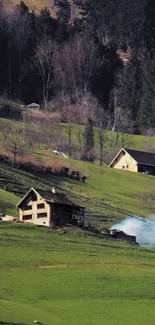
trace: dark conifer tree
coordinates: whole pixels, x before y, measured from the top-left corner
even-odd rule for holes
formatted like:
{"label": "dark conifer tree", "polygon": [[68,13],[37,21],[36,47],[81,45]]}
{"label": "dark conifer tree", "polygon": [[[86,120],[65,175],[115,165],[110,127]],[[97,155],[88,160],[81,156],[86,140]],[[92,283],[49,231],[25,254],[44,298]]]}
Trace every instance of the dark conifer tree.
{"label": "dark conifer tree", "polygon": [[85,127],[84,134],[84,146],[83,155],[83,159],[88,161],[93,162],[95,158],[94,147],[94,135],[93,122],[91,118],[89,118]]}
{"label": "dark conifer tree", "polygon": [[150,54],[146,53],[148,54],[145,56],[145,60],[143,60],[142,77],[142,95],[140,107],[138,116],[139,120],[139,123],[143,133],[147,131],[151,128],[155,128],[155,57],[154,55],[152,59],[150,59]]}
{"label": "dark conifer tree", "polygon": [[19,10],[20,15],[25,15],[29,13],[29,9],[27,5],[22,1],[21,0],[19,4],[17,4],[16,8],[18,12]]}
{"label": "dark conifer tree", "polygon": [[139,57],[138,53],[136,57],[135,55],[130,62],[125,66],[121,77],[121,81],[118,98],[119,96],[119,104],[124,110],[128,109],[131,116],[131,118],[134,122],[136,131],[139,132],[139,123],[138,119],[140,106],[142,95],[142,77],[141,62],[139,58]]}
{"label": "dark conifer tree", "polygon": [[150,52],[155,48],[155,1],[153,0],[146,0],[145,11],[144,10],[145,23],[144,27],[143,34],[145,45]]}
{"label": "dark conifer tree", "polygon": [[71,8],[70,4],[68,0],[55,0],[55,4],[58,8],[58,12],[57,16],[59,21],[64,23],[67,24],[68,24],[71,18]]}
{"label": "dark conifer tree", "polygon": [[45,8],[41,10],[40,14],[37,18],[37,36],[38,40],[45,37],[45,36],[52,39],[55,39],[58,29],[58,21],[52,17],[51,18],[51,14],[49,10],[50,9]]}

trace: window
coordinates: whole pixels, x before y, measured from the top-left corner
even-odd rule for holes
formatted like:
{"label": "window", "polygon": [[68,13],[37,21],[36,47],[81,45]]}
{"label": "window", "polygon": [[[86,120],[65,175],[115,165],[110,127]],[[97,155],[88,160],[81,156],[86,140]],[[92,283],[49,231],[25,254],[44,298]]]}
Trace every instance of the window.
{"label": "window", "polygon": [[28,205],[24,207],[24,210],[32,210],[32,205]]}
{"label": "window", "polygon": [[43,212],[45,213],[39,213],[37,214],[37,218],[43,218],[47,217],[47,213]]}
{"label": "window", "polygon": [[123,164],[122,169],[125,169],[125,166]]}
{"label": "window", "polygon": [[37,209],[44,209],[45,207],[44,203],[39,203],[41,204],[37,204]]}
{"label": "window", "polygon": [[129,167],[128,163],[126,166],[126,169],[130,168]]}
{"label": "window", "polygon": [[23,218],[23,220],[31,220],[32,219],[32,215],[24,215]]}

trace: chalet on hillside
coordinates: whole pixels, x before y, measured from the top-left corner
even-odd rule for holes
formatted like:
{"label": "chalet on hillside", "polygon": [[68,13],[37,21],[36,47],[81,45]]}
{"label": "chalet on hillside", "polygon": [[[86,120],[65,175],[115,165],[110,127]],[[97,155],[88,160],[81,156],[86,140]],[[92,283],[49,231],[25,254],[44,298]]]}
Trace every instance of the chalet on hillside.
{"label": "chalet on hillside", "polygon": [[73,225],[81,227],[85,226],[84,225],[84,207],[78,206],[69,200],[64,194],[59,192],[54,188],[50,190],[43,190],[31,188],[20,201],[17,206],[20,212],[20,221],[28,223],[32,223],[36,225],[48,226],[53,228],[57,226]]}
{"label": "chalet on hillside", "polygon": [[147,152],[140,151],[131,149],[128,149],[122,148],[117,154],[109,165],[109,167],[114,168],[131,171],[134,172],[138,172],[148,174],[155,175],[155,154]]}

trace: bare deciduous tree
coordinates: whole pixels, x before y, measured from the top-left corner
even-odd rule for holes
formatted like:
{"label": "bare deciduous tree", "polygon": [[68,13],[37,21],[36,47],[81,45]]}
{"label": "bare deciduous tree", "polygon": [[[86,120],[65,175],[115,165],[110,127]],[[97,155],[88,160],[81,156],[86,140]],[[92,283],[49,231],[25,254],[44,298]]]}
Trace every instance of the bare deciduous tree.
{"label": "bare deciduous tree", "polygon": [[77,35],[71,42],[66,42],[64,46],[58,51],[56,51],[53,57],[55,70],[55,74],[58,82],[61,88],[64,89],[64,92],[67,93],[74,98],[79,98],[79,91],[84,93],[88,90],[89,86],[90,78],[102,62],[102,60],[98,55],[98,49],[93,40],[88,37],[89,36],[83,35],[85,36]]}
{"label": "bare deciduous tree", "polygon": [[33,60],[33,65],[37,67],[39,71],[39,75],[41,76],[42,82],[42,92],[44,104],[44,108],[47,109],[47,104],[49,97],[49,88],[52,76],[52,53],[54,45],[52,43],[50,39],[48,39],[45,37],[38,45],[37,47],[35,56]]}
{"label": "bare deciduous tree", "polygon": [[[18,59],[19,67],[19,80],[18,78],[19,86],[19,91],[18,96],[20,100],[21,85],[23,78],[25,74],[25,69],[24,65],[25,59],[25,54],[27,45],[27,41],[30,35],[31,31],[30,22],[30,18],[28,14],[29,13],[21,14],[17,7],[17,9],[13,15],[8,16],[8,26],[10,35],[9,44],[9,71],[11,71],[11,52],[10,54],[11,42],[12,42],[16,49],[19,60]],[[9,82],[11,83],[11,78]],[[10,88],[11,90],[11,86],[10,84]]]}
{"label": "bare deciduous tree", "polygon": [[120,135],[121,137],[121,147],[130,147],[134,144],[132,143],[130,143],[129,139],[131,140],[130,134],[133,132],[134,128],[134,121],[132,120],[130,112],[128,110],[124,110],[119,107],[117,107],[117,117],[115,126],[116,136],[116,146],[118,146],[119,140]]}
{"label": "bare deciduous tree", "polygon": [[[92,96],[90,92],[86,92],[84,93],[80,91],[77,91],[76,98],[73,99],[72,96],[67,95],[63,92],[60,93],[57,97],[55,101],[55,108],[59,106],[59,110],[61,111],[61,114],[63,121],[67,122],[67,126],[68,148],[68,153],[70,157],[72,154],[73,143],[72,138],[72,133],[73,123],[83,125],[87,123],[88,118],[95,119],[95,107],[96,99]],[[84,128],[80,127],[76,130],[78,130],[78,139],[80,150],[80,157],[82,156],[83,136],[83,129]]]}
{"label": "bare deciduous tree", "polygon": [[69,95],[65,95],[64,92],[61,92],[57,97],[55,101],[55,106],[59,106],[60,111],[63,121],[67,122],[66,128],[67,127],[68,148],[68,152],[69,156],[72,156],[72,126],[74,122],[75,124],[76,118],[76,108],[73,102],[72,103],[72,99]]}
{"label": "bare deciduous tree", "polygon": [[27,144],[25,140],[23,139],[22,134],[22,129],[19,128],[14,125],[9,131],[8,133],[7,129],[5,133],[3,130],[4,139],[5,143],[5,150],[12,153],[13,157],[12,162],[13,167],[16,163],[16,160],[17,156],[21,156],[26,152]]}

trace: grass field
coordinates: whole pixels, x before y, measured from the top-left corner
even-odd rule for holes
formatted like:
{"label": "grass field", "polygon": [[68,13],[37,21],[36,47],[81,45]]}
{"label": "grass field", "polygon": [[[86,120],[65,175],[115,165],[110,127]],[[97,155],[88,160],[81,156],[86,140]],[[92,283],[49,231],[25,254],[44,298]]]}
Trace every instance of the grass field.
{"label": "grass field", "polygon": [[80,231],[66,233],[61,235],[46,229],[40,229],[30,226],[6,224],[0,224],[0,248],[1,252],[0,269],[1,289],[0,300],[0,321],[3,322],[17,324],[32,324],[35,319],[40,320],[43,324],[50,325],[65,325],[69,324],[76,325],[98,325],[102,324],[117,325],[153,325],[155,314],[154,308],[155,290],[154,272],[155,262],[155,252],[144,249],[133,245],[111,240],[96,238]]}
{"label": "grass field", "polygon": [[[143,200],[139,200],[139,196],[153,191],[154,186],[154,177],[145,175],[111,169],[106,166],[100,167],[98,163],[94,164],[88,163],[73,159],[64,159],[57,156],[50,150],[46,150],[40,143],[36,143],[36,147],[30,150],[28,154],[38,161],[48,163],[53,163],[56,165],[67,166],[72,170],[78,170],[84,175],[88,177],[86,184],[67,178],[57,177],[50,174],[46,175],[42,174],[36,176],[32,174],[4,164],[0,164],[0,188],[3,188],[19,197],[23,196],[30,187],[48,189],[54,186],[61,190],[65,191],[70,198],[75,202],[86,207],[86,219],[98,226],[107,223],[113,223],[119,218],[123,218],[125,214],[140,215],[145,217],[150,210]],[[152,138],[133,135],[125,135],[127,143],[133,144],[130,148],[143,149]],[[115,140],[116,136],[114,132],[106,132],[105,139],[105,146],[110,153],[112,144]],[[24,126],[30,130],[36,130],[39,126],[39,134],[44,133],[45,129],[44,125],[38,125],[30,122]],[[0,118],[0,127],[8,126],[15,123],[22,127],[22,122],[11,122],[12,120]],[[77,136],[79,126],[73,125],[73,139],[76,145],[78,142]],[[67,135],[67,124],[61,124],[60,126],[63,137]],[[0,136],[0,151],[5,149],[4,137]],[[97,130],[95,130],[96,140],[96,148],[98,148],[98,141]],[[18,215],[18,211],[13,210],[12,215]],[[10,203],[15,206],[14,202],[10,198]],[[3,195],[0,204],[3,205]],[[47,132],[49,131],[47,127]]]}
{"label": "grass field", "polygon": [[[22,197],[30,187],[49,189],[53,186],[56,186],[60,191],[64,191],[72,201],[86,207],[86,223],[89,216],[89,221],[96,226],[112,224],[119,218],[124,218],[125,215],[140,215],[145,217],[151,211],[144,201],[139,199],[140,195],[143,195],[152,192],[154,188],[154,177],[152,176],[137,174],[125,171],[121,171],[109,168],[105,166],[101,167],[90,163],[85,163],[85,173],[88,177],[87,182],[84,183],[67,178],[63,178],[58,176],[40,174],[39,177],[21,170],[16,169],[4,164],[0,164],[0,187],[3,188],[6,186],[6,190],[13,193],[18,197]],[[17,197],[14,201],[10,200],[13,204],[17,202]],[[77,169],[80,162],[76,161]],[[154,202],[152,202],[151,207],[152,208]]]}
{"label": "grass field", "polygon": [[0,212],[2,212],[4,207],[6,213],[10,214],[17,215],[17,211],[15,207],[19,200],[19,197],[18,197],[11,193],[5,190],[0,189]]}
{"label": "grass field", "polygon": [[[10,127],[11,125],[20,127],[22,131],[24,126],[24,130],[25,138],[30,139],[28,135],[33,133],[32,137],[32,141],[34,141],[35,148],[44,152],[48,152],[51,153],[53,149],[58,148],[56,147],[61,146],[63,151],[67,148],[68,140],[68,129],[69,127],[67,123],[54,124],[46,123],[39,123],[32,121],[28,116],[28,120],[23,125],[22,121],[14,121],[10,119],[0,118],[0,128]],[[129,134],[124,134],[118,133],[111,131],[104,131],[104,145],[103,149],[104,155],[104,159],[106,163],[110,163],[116,153],[123,147],[138,150],[150,151],[155,149],[155,141],[154,137],[150,136],[137,135]],[[71,134],[72,132],[72,140],[73,150],[72,156],[76,157],[80,154],[79,130],[81,134],[80,139],[83,142],[82,134],[84,130],[84,126],[80,126],[76,124],[73,124]],[[99,157],[99,129],[94,127],[95,143],[95,148],[97,161]],[[1,148],[4,143],[4,139],[1,133],[0,135],[0,142]],[[28,153],[34,153],[34,149],[28,148]],[[68,155],[68,151],[64,152]],[[50,147],[49,145],[48,142],[50,143]]]}
{"label": "grass field", "polygon": [[[155,267],[155,251],[142,248],[140,246],[105,238],[98,238],[86,231],[65,229],[61,234],[56,230],[41,228],[30,225],[7,223],[0,223],[0,324],[11,325],[32,325],[33,321],[37,319],[45,325],[99,325],[103,324],[112,325],[154,325],[155,313],[154,309],[155,291],[154,271]],[[9,212],[18,216],[18,211],[14,209],[21,196],[31,187],[48,189],[54,186],[63,191],[75,202],[86,207],[86,222],[90,221],[95,226],[109,226],[119,219],[123,218],[127,214],[137,214],[145,217],[150,209],[139,196],[154,191],[155,177],[112,169],[106,166],[101,167],[97,164],[87,163],[71,159],[61,159],[42,148],[36,148],[32,153],[41,160],[55,160],[68,165],[71,169],[80,170],[88,177],[86,184],[69,178],[64,178],[50,174],[46,175],[42,173],[37,176],[0,162],[0,205],[9,205]],[[136,149],[142,149],[147,138],[134,137]],[[0,123],[12,123],[1,119]],[[3,148],[3,141],[0,137],[0,144]],[[62,125],[64,132],[67,125]]]}
{"label": "grass field", "polygon": [[[39,123],[31,121],[29,117],[24,124],[20,121],[14,121],[10,119],[0,118],[0,128],[10,127],[11,125],[19,127],[24,130],[25,138],[29,132],[33,132],[34,136],[34,143],[36,148],[43,151],[47,152],[47,145],[45,142],[45,137],[50,139],[51,147],[48,147],[49,154],[58,144],[56,141],[58,138],[62,144],[60,144],[62,147],[66,145],[68,141],[68,123],[60,123],[59,125],[55,123],[51,124]],[[109,159],[109,163],[116,153],[116,151],[123,147],[137,150],[141,150],[148,151],[151,149],[155,148],[155,141],[154,137],[148,136],[137,135],[129,134],[123,134],[123,140],[122,138],[122,134],[110,131],[104,131],[104,159],[108,154],[110,161]],[[85,127],[74,124],[72,126],[72,143],[74,147],[75,145],[77,152],[79,149],[79,130],[81,130],[81,137]],[[95,140],[95,146],[96,154],[98,157],[99,151],[99,129],[95,128],[94,130]],[[0,142],[1,146],[4,144],[3,137],[0,133]],[[35,151],[29,148],[28,151],[30,153],[35,153]],[[118,139],[117,150],[116,147],[116,137]],[[38,142],[37,141],[38,131],[39,135]],[[55,139],[55,143],[54,143],[53,139]],[[74,150],[73,155],[74,157]],[[68,154],[68,152],[65,153]]]}

